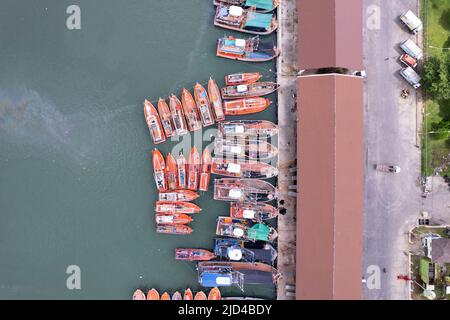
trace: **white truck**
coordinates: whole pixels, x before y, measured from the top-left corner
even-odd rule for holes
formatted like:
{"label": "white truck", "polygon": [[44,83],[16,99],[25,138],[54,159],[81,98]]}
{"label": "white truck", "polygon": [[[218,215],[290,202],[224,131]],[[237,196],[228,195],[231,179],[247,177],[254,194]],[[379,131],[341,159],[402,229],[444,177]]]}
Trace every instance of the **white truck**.
{"label": "white truck", "polygon": [[400,16],[400,19],[415,35],[423,29],[423,25],[421,20],[410,10]]}
{"label": "white truck", "polygon": [[420,87],[421,86],[420,81],[421,81],[421,77],[415,72],[413,68],[409,67],[406,67],[400,71],[400,73],[404,79],[416,89]]}
{"label": "white truck", "polygon": [[401,49],[414,59],[419,60],[423,58],[423,53],[421,49],[417,46],[415,42],[410,39],[409,39],[405,41],[400,45]]}

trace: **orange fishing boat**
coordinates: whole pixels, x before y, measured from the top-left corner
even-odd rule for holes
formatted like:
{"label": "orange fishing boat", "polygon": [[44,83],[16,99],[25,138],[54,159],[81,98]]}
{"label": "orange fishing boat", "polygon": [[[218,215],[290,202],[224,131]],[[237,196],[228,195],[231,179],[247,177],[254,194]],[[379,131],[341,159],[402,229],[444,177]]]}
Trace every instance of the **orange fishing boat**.
{"label": "orange fishing boat", "polygon": [[262,221],[272,219],[278,217],[278,209],[271,205],[266,203],[260,203],[238,202],[232,202],[230,205],[230,217],[234,218],[243,219],[249,219],[255,221]]}
{"label": "orange fishing boat", "polygon": [[193,300],[193,294],[190,288],[189,288],[187,289],[186,289],[184,293],[183,300]]}
{"label": "orange fishing boat", "polygon": [[182,153],[180,151],[180,153],[177,159],[177,163],[178,181],[178,188],[183,189],[185,189],[187,186],[187,168],[186,159]]}
{"label": "orange fishing boat", "polygon": [[224,101],[224,111],[226,115],[238,115],[251,114],[260,112],[264,110],[271,104],[270,100],[266,98],[256,97],[257,98],[252,98],[238,99],[230,101]]}
{"label": "orange fishing boat", "polygon": [[211,77],[208,82],[208,94],[210,101],[212,105],[212,109],[214,114],[215,120],[218,122],[225,120],[225,116],[223,111],[223,107],[220,90],[219,89],[216,82]]}
{"label": "orange fishing boat", "polygon": [[203,291],[200,291],[196,293],[194,297],[194,300],[207,300],[207,296],[206,295]]}
{"label": "orange fishing boat", "polygon": [[172,122],[172,118],[171,113],[169,107],[164,99],[160,98],[159,97],[158,106],[157,104],[158,111],[160,118],[165,134],[167,138],[174,136],[175,134],[174,128]]}
{"label": "orange fishing boat", "polygon": [[279,87],[278,83],[272,82],[257,82],[252,84],[246,85],[246,84],[231,86],[222,87],[221,92],[223,100],[224,99],[248,98],[253,97],[259,97],[267,95],[272,93],[276,91]]}
{"label": "orange fishing boat", "polygon": [[176,134],[181,135],[187,134],[188,131],[183,109],[182,104],[178,98],[174,95],[173,94],[170,96],[169,103],[170,109],[174,126]]}
{"label": "orange fishing boat", "polygon": [[160,296],[157,290],[153,288],[152,289],[148,291],[147,296],[147,300],[160,300]]}
{"label": "orange fishing boat", "polygon": [[158,144],[163,143],[166,139],[160,119],[158,113],[156,109],[150,101],[146,100],[144,102],[144,115],[154,144]]}
{"label": "orange fishing boat", "polygon": [[200,176],[199,190],[203,191],[207,191],[208,189],[210,179],[211,165],[212,160],[211,153],[209,150],[209,148],[205,147],[205,148],[202,155],[202,160]]}
{"label": "orange fishing boat", "polygon": [[155,216],[155,220],[157,224],[166,225],[182,225],[190,223],[193,220],[191,216],[185,214],[175,213],[156,213]]}
{"label": "orange fishing boat", "polygon": [[253,73],[240,73],[232,74],[225,76],[225,82],[227,86],[236,85],[247,84],[251,84],[256,82],[261,79],[261,75],[258,71]]}
{"label": "orange fishing boat", "polygon": [[172,296],[172,300],[182,300],[182,297],[179,291],[176,291]]}
{"label": "orange fishing boat", "polygon": [[132,299],[135,300],[146,300],[146,296],[144,292],[142,290],[138,289],[133,293],[133,295]]}
{"label": "orange fishing boat", "polygon": [[211,289],[208,295],[208,300],[221,300],[221,295],[220,291],[217,287],[213,287],[215,288]]}
{"label": "orange fishing boat", "polygon": [[198,110],[202,123],[203,126],[209,126],[214,124],[214,119],[212,115],[209,98],[205,89],[201,84],[197,83],[194,87],[194,95]]}
{"label": "orange fishing boat", "polygon": [[278,169],[270,164],[263,162],[253,161],[229,160],[218,158],[214,160],[211,169],[212,174],[220,175],[228,177],[245,178],[261,179],[265,179],[274,177],[278,175]]}
{"label": "orange fishing boat", "polygon": [[187,249],[177,248],[175,252],[175,259],[177,260],[194,261],[208,261],[213,259],[217,256],[212,252],[204,249]]}
{"label": "orange fishing boat", "polygon": [[170,152],[166,157],[166,177],[167,187],[170,191],[171,190],[177,189],[178,184],[177,183],[177,164],[175,159]]}
{"label": "orange fishing boat", "polygon": [[159,213],[165,213],[169,212],[172,213],[193,214],[198,213],[202,210],[198,205],[194,204],[194,203],[181,201],[177,202],[173,202],[157,201],[156,204],[156,209],[155,211]]}
{"label": "orange fishing boat", "polygon": [[201,162],[199,153],[195,146],[191,148],[189,159],[188,168],[188,189],[192,190],[196,190],[198,189],[199,181],[199,174]]}
{"label": "orange fishing boat", "polygon": [[253,136],[263,138],[267,137],[271,137],[278,134],[278,126],[270,121],[262,120],[238,120],[234,121],[229,121],[223,122],[218,124],[218,129],[220,136],[225,137],[225,136],[238,137],[249,137]]}
{"label": "orange fishing boat", "polygon": [[157,233],[169,234],[180,235],[185,235],[189,234],[193,232],[192,228],[186,225],[157,225],[156,230]]}
{"label": "orange fishing boat", "polygon": [[189,131],[195,131],[201,129],[202,125],[202,123],[197,112],[197,107],[194,99],[191,94],[188,90],[184,88],[182,92],[182,104],[187,122],[187,124]]}
{"label": "orange fishing boat", "polygon": [[158,149],[154,149],[152,152],[152,158],[154,173],[154,177],[158,191],[165,191],[167,190],[167,186],[165,178],[165,169],[166,171],[164,157]]}
{"label": "orange fishing boat", "polygon": [[161,296],[160,300],[171,300],[171,299],[170,295],[166,292],[164,292]]}
{"label": "orange fishing boat", "polygon": [[182,189],[184,190],[176,190],[164,192],[160,192],[159,195],[159,201],[173,202],[186,201],[193,201],[199,197],[199,193],[198,195],[195,191],[190,190],[186,190]]}

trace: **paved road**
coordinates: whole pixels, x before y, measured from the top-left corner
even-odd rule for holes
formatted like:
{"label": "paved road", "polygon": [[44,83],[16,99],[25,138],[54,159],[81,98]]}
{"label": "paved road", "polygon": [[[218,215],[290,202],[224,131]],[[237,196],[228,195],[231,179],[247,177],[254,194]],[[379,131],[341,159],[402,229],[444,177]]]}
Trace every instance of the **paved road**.
{"label": "paved road", "polygon": [[[411,9],[417,12],[417,0],[364,0],[365,8],[370,11],[371,5],[380,7],[380,29],[371,30],[367,25],[377,27],[370,23],[373,16],[366,13],[364,35],[365,64],[368,76],[366,86],[365,124],[366,128],[365,219],[363,271],[372,264],[387,269],[387,274],[381,273],[381,289],[364,289],[364,299],[408,299],[408,286],[402,281],[396,279],[397,274],[406,274],[408,270],[408,260],[404,252],[407,250],[407,241],[406,232],[418,216],[421,206],[420,189],[417,182],[420,172],[420,152],[416,146],[416,97],[413,93],[407,100],[400,98],[401,89],[409,86],[400,78],[398,72],[401,68],[398,59],[400,51],[398,44],[409,37],[415,39],[399,22],[398,17],[402,12]],[[390,163],[399,165],[403,171],[398,174],[388,174],[374,171],[373,165],[377,163]]]}

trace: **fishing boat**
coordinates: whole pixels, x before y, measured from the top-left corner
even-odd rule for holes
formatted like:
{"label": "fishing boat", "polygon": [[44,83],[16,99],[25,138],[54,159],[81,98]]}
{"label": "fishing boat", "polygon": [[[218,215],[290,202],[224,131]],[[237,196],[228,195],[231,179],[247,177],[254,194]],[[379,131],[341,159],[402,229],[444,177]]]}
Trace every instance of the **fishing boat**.
{"label": "fishing boat", "polygon": [[222,297],[221,301],[222,300],[247,300],[245,301],[250,300],[264,300],[264,299],[253,297]]}
{"label": "fishing boat", "polygon": [[223,122],[218,124],[218,128],[219,134],[223,137],[227,136],[234,137],[257,137],[266,138],[271,137],[278,134],[278,126],[270,121],[262,120],[238,120],[234,121],[229,121]]}
{"label": "fishing boat", "polygon": [[209,184],[210,180],[211,166],[212,159],[211,154],[208,147],[204,147],[206,148],[203,150],[201,167],[200,171],[200,175],[199,190],[203,191],[207,191],[208,189]]}
{"label": "fishing boat", "polygon": [[179,135],[183,135],[188,133],[188,131],[186,122],[183,109],[182,104],[178,98],[174,95],[173,94],[170,96],[169,103],[170,109],[175,130],[176,134]]}
{"label": "fishing boat", "polygon": [[251,84],[256,82],[261,79],[261,75],[258,71],[253,73],[238,73],[227,75],[225,77],[225,84],[228,86],[240,85],[245,84]]}
{"label": "fishing boat", "polygon": [[214,119],[212,113],[209,99],[207,93],[205,89],[201,84],[197,83],[194,87],[194,95],[197,107],[202,123],[203,126],[209,126],[214,124]]}
{"label": "fishing boat", "polygon": [[262,62],[271,60],[275,58],[279,55],[280,51],[272,42],[264,42],[260,40],[258,36],[246,39],[239,39],[232,36],[218,38],[216,54],[219,57],[250,62]]}
{"label": "fishing boat", "polygon": [[187,188],[187,166],[186,159],[182,153],[180,151],[180,153],[176,161],[177,161],[178,182],[178,188],[183,189]]}
{"label": "fishing boat", "polygon": [[215,258],[215,254],[214,253],[204,249],[187,249],[177,248],[175,251],[175,258],[176,260],[197,261],[206,261],[211,260]]}
{"label": "fishing boat", "polygon": [[152,289],[148,291],[147,296],[147,300],[160,300],[160,296],[158,291],[156,289],[152,288]]}
{"label": "fishing boat", "polygon": [[222,3],[239,6],[246,8],[251,7],[255,7],[256,11],[258,12],[265,13],[270,12],[276,9],[279,5],[280,0],[213,0],[214,5],[216,6]]}
{"label": "fishing boat", "polygon": [[267,202],[276,199],[276,188],[271,184],[265,181],[256,179],[240,179],[224,178],[222,179],[215,179],[214,188],[214,199],[216,200],[240,202]]}
{"label": "fishing boat", "polygon": [[202,209],[197,205],[193,203],[183,201],[175,202],[157,201],[156,203],[156,207],[155,211],[158,213],[171,213],[192,214],[199,213]]}
{"label": "fishing boat", "polygon": [[133,293],[132,300],[146,300],[146,296],[144,292],[142,290],[138,289]]}
{"label": "fishing boat", "polygon": [[184,88],[182,92],[182,104],[184,112],[187,122],[187,124],[189,131],[194,131],[198,130],[202,128],[202,123],[197,112],[197,107],[194,99],[191,94],[188,90]]}
{"label": "fishing boat", "polygon": [[182,296],[179,291],[176,291],[172,296],[172,300],[183,300],[182,297]]}
{"label": "fishing boat", "polygon": [[164,225],[182,225],[190,223],[193,220],[191,216],[185,214],[175,213],[156,213],[155,216],[155,220],[157,224]]}
{"label": "fishing boat", "polygon": [[223,110],[223,105],[221,97],[221,94],[217,84],[211,77],[208,82],[208,93],[209,99],[211,103],[215,119],[218,122],[225,120],[225,116]]}
{"label": "fishing boat", "polygon": [[255,221],[262,221],[272,219],[278,217],[278,209],[271,205],[266,203],[258,203],[236,202],[232,202],[230,205],[230,216],[234,218],[245,219],[249,219]]}
{"label": "fishing boat", "polygon": [[218,27],[250,34],[263,35],[269,35],[277,29],[278,25],[276,18],[276,16],[271,13],[259,13],[253,8],[245,9],[241,7],[232,5],[219,4],[216,9],[214,20],[214,25]]}
{"label": "fishing boat", "polygon": [[170,295],[166,292],[164,292],[161,296],[160,300],[171,300],[171,299]]}
{"label": "fishing boat", "polygon": [[172,116],[169,107],[164,99],[160,98],[157,105],[158,111],[160,118],[165,134],[167,138],[174,136],[176,134],[173,125],[172,120]]}
{"label": "fishing boat", "polygon": [[221,300],[221,295],[220,290],[216,287],[215,287],[211,289],[208,295],[208,300]]}
{"label": "fishing boat", "polygon": [[193,232],[193,230],[191,227],[184,225],[157,225],[156,229],[157,233],[169,234],[180,235],[185,235],[189,234]]}
{"label": "fishing boat", "polygon": [[191,148],[189,157],[188,168],[188,189],[192,190],[196,190],[198,189],[200,168],[201,162],[199,153],[195,146]]}
{"label": "fishing boat", "polygon": [[183,300],[193,300],[193,294],[190,288],[189,288],[187,289],[186,289],[183,296]]}
{"label": "fishing boat", "polygon": [[255,262],[260,262],[273,265],[277,257],[277,252],[271,244],[259,241],[255,242],[244,241],[242,240],[230,238],[216,238],[215,241],[214,252],[217,258],[233,261],[248,262],[254,263]]}
{"label": "fishing boat", "polygon": [[200,291],[196,293],[194,297],[194,300],[208,300],[206,294],[202,291]]}
{"label": "fishing boat", "polygon": [[154,144],[159,144],[165,142],[166,138],[163,129],[158,113],[156,109],[150,101],[146,100],[144,102],[144,115]]}
{"label": "fishing boat", "polygon": [[227,137],[226,139],[217,138],[214,142],[214,152],[216,156],[224,156],[228,158],[238,158],[254,160],[267,160],[276,157],[278,154],[278,149],[271,144],[265,141],[260,140],[244,139],[231,139]]}
{"label": "fishing boat", "polygon": [[154,172],[154,177],[158,191],[165,191],[167,190],[167,186],[165,176],[165,171],[166,169],[164,157],[158,149],[154,149],[152,152],[152,160]]}
{"label": "fishing boat", "polygon": [[271,242],[275,240],[278,236],[277,232],[274,228],[262,223],[256,223],[252,224],[247,221],[249,220],[242,219],[238,219],[229,217],[225,217],[219,216],[217,220],[216,233],[219,236],[224,236],[238,239],[242,240]]}
{"label": "fishing boat", "polygon": [[189,190],[182,189],[178,190],[168,191],[164,192],[160,192],[158,197],[159,201],[171,202],[188,201],[193,201],[199,197],[199,193],[198,195],[195,191]]}
{"label": "fishing boat", "polygon": [[224,101],[224,111],[225,115],[239,115],[252,114],[256,113],[261,112],[268,108],[271,103],[270,99],[259,97],[255,97],[253,98],[249,98],[237,99],[229,101]]}
{"label": "fishing boat", "polygon": [[213,174],[220,175],[228,177],[240,178],[265,179],[274,177],[278,175],[278,169],[271,165],[263,162],[234,160],[229,160],[221,158],[215,158],[212,163],[211,171]]}
{"label": "fishing boat", "polygon": [[168,190],[173,190],[177,189],[178,185],[177,180],[178,175],[177,172],[177,164],[175,159],[170,152],[166,157],[166,178],[167,186]]}
{"label": "fishing boat", "polygon": [[245,98],[265,96],[274,92],[279,88],[278,84],[274,82],[258,82],[251,84],[244,84],[232,86],[226,86],[221,89],[222,99],[230,99]]}

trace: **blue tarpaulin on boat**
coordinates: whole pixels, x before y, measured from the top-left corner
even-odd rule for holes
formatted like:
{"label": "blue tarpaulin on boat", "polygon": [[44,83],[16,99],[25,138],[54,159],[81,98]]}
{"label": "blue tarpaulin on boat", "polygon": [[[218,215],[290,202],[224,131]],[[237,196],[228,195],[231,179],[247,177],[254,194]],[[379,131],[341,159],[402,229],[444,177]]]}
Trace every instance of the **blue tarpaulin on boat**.
{"label": "blue tarpaulin on boat", "polygon": [[248,0],[245,2],[245,6],[251,7],[252,6],[256,6],[257,9],[270,10],[274,9],[273,8],[273,0]]}
{"label": "blue tarpaulin on boat", "polygon": [[232,275],[230,274],[221,274],[204,272],[201,276],[201,285],[204,287],[229,286],[233,285],[232,284]]}
{"label": "blue tarpaulin on boat", "polygon": [[258,28],[266,30],[269,30],[271,25],[272,18],[272,14],[254,13],[253,11],[249,16],[246,22],[244,27],[247,28]]}

